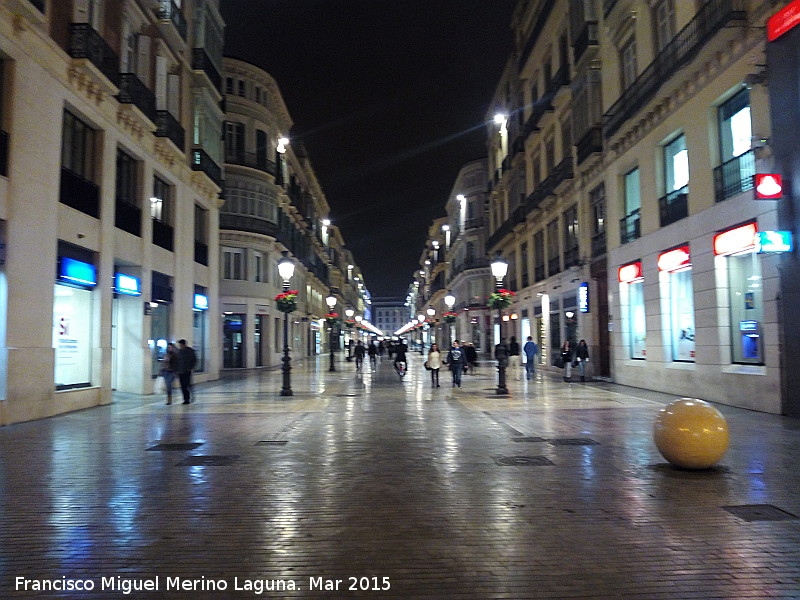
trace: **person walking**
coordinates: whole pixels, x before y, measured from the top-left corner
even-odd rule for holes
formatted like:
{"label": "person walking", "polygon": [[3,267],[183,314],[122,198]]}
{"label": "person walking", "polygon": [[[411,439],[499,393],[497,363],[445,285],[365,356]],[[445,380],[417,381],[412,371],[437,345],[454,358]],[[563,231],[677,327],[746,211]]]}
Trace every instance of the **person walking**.
{"label": "person walking", "polygon": [[539,351],[538,346],[533,340],[532,336],[528,336],[526,342],[522,348],[526,358],[525,368],[526,372],[526,378],[531,381],[535,376],[535,358]]}
{"label": "person walking", "polygon": [[508,368],[514,376],[514,380],[520,380],[520,346],[515,336],[512,336],[510,343],[508,346]]}
{"label": "person walking", "polygon": [[571,371],[574,358],[574,347],[572,341],[568,339],[564,341],[564,343],[561,348],[561,357],[564,367],[564,382],[571,382]]}
{"label": "person walking", "polygon": [[470,374],[474,374],[475,368],[477,364],[477,352],[473,343],[469,342],[470,343],[464,343],[463,345],[466,356],[468,371]]}
{"label": "person walking", "polygon": [[170,343],[166,347],[165,356],[161,359],[162,365],[160,374],[164,380],[166,395],[166,405],[172,405],[173,384],[178,371],[178,363],[177,350],[174,344]]}
{"label": "person walking", "polygon": [[376,368],[377,362],[378,348],[375,341],[370,341],[367,350],[372,369],[374,370]]}
{"label": "person walking", "polygon": [[197,361],[194,349],[188,346],[185,339],[178,340],[177,365],[177,371],[184,400],[182,404],[190,404],[191,400],[191,375]]}
{"label": "person walking", "polygon": [[401,339],[393,346],[394,362],[394,366],[397,370],[399,362],[403,364],[403,367],[407,369],[407,361],[406,357],[407,347],[403,340]]}
{"label": "person walking", "polygon": [[465,352],[461,349],[458,341],[454,340],[451,348],[447,355],[446,362],[452,374],[452,387],[461,387],[462,376],[466,362],[466,357]]}
{"label": "person walking", "polygon": [[438,344],[433,343],[430,348],[427,361],[428,368],[431,373],[431,379],[432,387],[439,388],[439,371],[442,365],[441,354]]}
{"label": "person walking", "polygon": [[585,382],[585,376],[586,364],[589,360],[588,346],[585,339],[581,339],[577,346],[575,353],[575,360],[577,364],[581,382]]}
{"label": "person walking", "polygon": [[366,351],[362,341],[358,340],[354,350],[354,353],[356,365],[356,369],[359,370],[361,369]]}

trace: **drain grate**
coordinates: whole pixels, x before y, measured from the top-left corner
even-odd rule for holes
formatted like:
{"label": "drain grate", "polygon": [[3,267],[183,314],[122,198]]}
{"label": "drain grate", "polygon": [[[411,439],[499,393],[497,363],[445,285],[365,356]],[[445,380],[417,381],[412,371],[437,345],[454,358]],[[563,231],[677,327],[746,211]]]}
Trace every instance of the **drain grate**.
{"label": "drain grate", "polygon": [[549,443],[554,446],[574,446],[597,445],[600,443],[590,438],[561,438],[559,439],[555,439],[549,440]]}
{"label": "drain grate", "polygon": [[259,441],[255,444],[258,446],[265,445],[269,445],[282,446],[287,444],[289,440],[261,440],[263,441]]}
{"label": "drain grate", "polygon": [[748,522],[761,521],[777,521],[798,519],[799,517],[774,506],[767,504],[756,504],[754,505],[724,506],[722,508],[737,517]]}
{"label": "drain grate", "polygon": [[175,466],[227,466],[233,464],[239,459],[239,455],[197,455],[187,457]]}
{"label": "drain grate", "polygon": [[554,466],[554,463],[544,456],[494,456],[493,458],[498,466]]}
{"label": "drain grate", "polygon": [[511,439],[513,440],[511,441],[518,442],[544,442],[545,440],[544,438],[538,437],[516,437]]}
{"label": "drain grate", "polygon": [[361,394],[353,393],[346,393],[344,394],[337,394],[336,397],[346,397],[350,398],[359,397],[361,396]]}
{"label": "drain grate", "polygon": [[193,450],[203,445],[202,441],[197,443],[163,443],[147,448],[148,451],[186,451]]}

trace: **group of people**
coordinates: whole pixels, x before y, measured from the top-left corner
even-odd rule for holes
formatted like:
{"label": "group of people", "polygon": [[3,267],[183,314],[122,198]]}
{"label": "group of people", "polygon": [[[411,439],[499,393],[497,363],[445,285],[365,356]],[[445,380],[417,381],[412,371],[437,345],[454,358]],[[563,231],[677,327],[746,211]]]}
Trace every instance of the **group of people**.
{"label": "group of people", "polygon": [[586,364],[589,360],[588,346],[585,340],[581,339],[576,346],[573,340],[567,339],[561,347],[561,365],[564,369],[564,376],[563,378],[565,382],[571,382],[572,369],[577,367],[581,382],[585,382],[586,370]]}
{"label": "group of people", "polygon": [[180,339],[176,344],[168,343],[164,356],[161,360],[162,366],[160,375],[164,380],[168,405],[172,405],[173,384],[176,377],[178,378],[183,397],[183,404],[191,404],[191,374],[197,362],[196,354],[193,348],[188,346],[185,339]]}
{"label": "group of people", "polygon": [[442,366],[447,366],[452,376],[452,387],[462,387],[462,375],[466,372],[473,372],[477,363],[477,352],[472,344],[455,340],[444,359],[438,344],[433,343],[429,349],[426,367],[431,372],[431,381],[432,387],[440,388],[439,379],[439,372]]}

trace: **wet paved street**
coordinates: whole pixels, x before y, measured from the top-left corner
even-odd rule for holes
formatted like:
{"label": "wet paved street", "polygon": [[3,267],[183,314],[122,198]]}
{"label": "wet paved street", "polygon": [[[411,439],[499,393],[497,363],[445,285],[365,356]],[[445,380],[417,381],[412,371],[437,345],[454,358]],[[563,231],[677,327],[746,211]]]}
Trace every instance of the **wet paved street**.
{"label": "wet paved street", "polygon": [[[443,371],[440,389],[432,390],[415,354],[408,377],[402,381],[387,362],[356,376],[352,363],[340,363],[338,373],[327,373],[327,357],[294,368],[294,397],[279,397],[280,372],[244,373],[197,387],[195,404],[166,406],[157,397],[119,396],[115,404],[42,421],[0,428],[0,598],[148,598],[218,600],[245,598],[562,599],[800,598],[800,519],[800,439],[799,421],[724,407],[733,442],[720,467],[706,472],[680,472],[666,465],[652,442],[651,428],[658,411],[672,397],[603,383],[569,385],[548,376],[531,383],[510,381],[511,397],[494,397],[495,370],[485,367],[454,391]],[[46,585],[94,587],[85,591],[40,591]],[[760,505],[755,511],[736,515],[725,507]]]}

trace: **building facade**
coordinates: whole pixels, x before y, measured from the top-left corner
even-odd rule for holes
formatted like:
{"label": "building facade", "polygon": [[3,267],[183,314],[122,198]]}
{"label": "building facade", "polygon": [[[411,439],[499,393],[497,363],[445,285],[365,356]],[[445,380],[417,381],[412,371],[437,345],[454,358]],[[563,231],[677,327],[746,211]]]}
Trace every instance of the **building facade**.
{"label": "building facade", "polygon": [[223,27],[216,0],[186,0],[179,9],[174,2],[18,0],[0,4],[0,124],[2,144],[0,178],[0,229],[4,250],[0,314],[4,344],[0,369],[3,379],[0,424],[23,421],[110,402],[112,390],[150,394],[166,342],[184,337],[198,352],[197,381],[218,377],[219,337],[208,315],[217,312],[218,194],[222,182],[220,80]]}
{"label": "building facade", "polygon": [[753,175],[771,172],[769,93],[761,75],[765,61],[764,23],[780,2],[711,0],[705,2],[576,0],[571,2],[519,2],[514,20],[517,47],[489,111],[504,116],[490,126],[490,168],[494,174],[492,183],[490,251],[501,251],[510,264],[507,285],[519,293],[513,312],[532,314],[530,329],[539,335],[544,364],[565,339],[587,339],[594,376],[610,377],[621,383],[771,412],[781,412],[777,256],[757,252],[754,234],[778,228],[776,202],[755,200]]}

